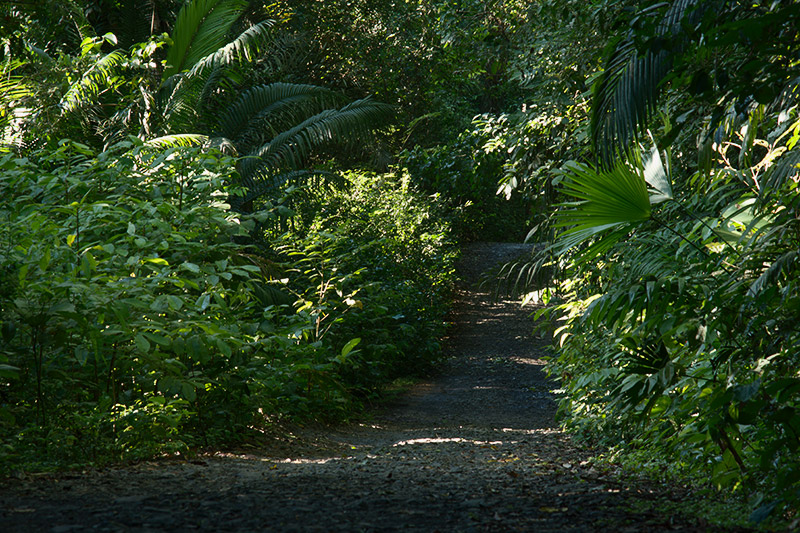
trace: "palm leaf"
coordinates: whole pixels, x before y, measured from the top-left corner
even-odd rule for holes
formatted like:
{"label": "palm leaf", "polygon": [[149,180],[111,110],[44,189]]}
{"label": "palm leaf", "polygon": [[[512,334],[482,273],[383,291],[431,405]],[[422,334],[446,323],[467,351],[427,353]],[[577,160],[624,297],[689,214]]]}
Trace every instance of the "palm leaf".
{"label": "palm leaf", "polygon": [[192,67],[190,73],[195,74],[209,68],[230,65],[236,62],[252,61],[261,50],[261,45],[265,43],[269,35],[269,29],[273,26],[273,21],[264,21],[249,28],[232,41],[206,56],[198,60]]}
{"label": "palm leaf", "polygon": [[33,94],[29,86],[22,76],[10,74],[15,70],[25,64],[21,61],[7,61],[0,66],[0,151],[6,151],[12,147],[18,147],[21,141],[14,129],[16,123],[30,115],[31,110],[21,105],[21,101]]}
{"label": "palm leaf", "polygon": [[186,73],[173,76],[165,87],[160,96],[164,102],[163,107],[164,130],[177,132],[197,130],[204,117],[208,116],[208,105],[213,99],[219,98],[218,89],[223,88],[230,88],[241,80],[237,73],[227,69],[216,67],[196,74]]}
{"label": "palm leaf", "polygon": [[564,204],[568,208],[557,212],[555,227],[567,228],[557,238],[558,252],[563,253],[600,234],[614,229],[602,242],[604,247],[609,246],[621,238],[635,225],[650,218],[650,202],[646,182],[642,171],[623,162],[619,162],[609,171],[600,171],[592,166],[570,162],[565,167],[565,178],[561,184],[562,192],[580,201]]}
{"label": "palm leaf", "polygon": [[242,161],[240,170],[243,176],[251,176],[265,168],[270,169],[288,168],[299,169],[313,149],[334,141],[351,140],[367,133],[374,127],[389,118],[393,113],[393,107],[388,105],[375,102],[369,99],[361,99],[353,102],[339,109],[327,109],[280,133],[265,144],[253,151]]}
{"label": "palm leaf", "polygon": [[766,287],[771,284],[775,284],[782,277],[791,279],[794,273],[796,264],[800,258],[800,253],[796,250],[791,250],[783,254],[774,261],[750,286],[747,292],[748,297],[754,298]]}
{"label": "palm leaf", "polygon": [[126,53],[121,50],[115,50],[100,58],[79,80],[72,84],[59,103],[62,113],[71,112],[93,100],[108,84],[110,80],[126,59]]}
{"label": "palm leaf", "polygon": [[[177,71],[167,77],[166,70],[161,95],[164,105],[164,122],[171,131],[186,131],[195,129],[200,118],[208,114],[205,109],[220,87],[240,81],[236,73],[225,67],[242,60],[252,60],[260,50],[261,44],[265,41],[272,22],[268,21],[260,23],[247,29],[234,40],[225,44],[225,35],[238,16],[235,6],[222,6],[218,4],[214,6],[207,5],[220,17],[224,14],[228,17],[222,25],[229,29],[217,36],[218,40],[205,39],[203,43],[209,51],[214,43],[219,45],[205,56],[194,58],[199,53],[200,46],[189,55],[185,65],[190,69],[185,72]],[[188,41],[183,34],[191,24],[185,23],[182,27],[176,22],[175,35],[176,42],[167,55],[175,49],[178,54],[179,44]],[[201,23],[202,28],[209,25],[212,18],[210,14],[208,19]],[[230,9],[230,13],[220,13],[225,9]]]}
{"label": "palm leaf", "polygon": [[265,173],[250,177],[242,177],[242,184],[246,189],[245,195],[237,198],[231,198],[230,204],[236,209],[263,196],[274,192],[289,184],[303,184],[318,187],[325,184],[341,185],[342,179],[341,175],[329,171],[313,170],[299,170],[269,174]]}
{"label": "palm leaf", "polygon": [[257,129],[271,137],[276,135],[281,131],[327,108],[337,101],[341,101],[342,97],[333,91],[322,87],[306,84],[275,83],[256,87],[244,92],[224,113],[218,123],[219,135],[233,139],[242,139]]}
{"label": "palm leaf", "polygon": [[183,6],[178,15],[172,36],[173,44],[167,52],[166,65],[162,78],[164,82],[174,75],[190,69],[200,60],[216,53],[228,43],[228,35],[234,22],[239,18],[248,4],[246,0],[193,0]]}
{"label": "palm leaf", "polygon": [[[657,34],[649,49],[642,54],[637,48],[632,33],[614,46],[607,60],[605,69],[594,85],[590,131],[594,146],[603,161],[608,164],[618,155],[625,152],[630,142],[638,136],[652,116],[655,110],[661,85],[671,70],[674,56],[681,51],[688,37],[683,28],[684,23],[692,26],[698,22],[708,3],[701,0],[678,0],[670,5],[657,28]],[[639,14],[644,17],[665,4],[657,4]]]}
{"label": "palm leaf", "polygon": [[763,208],[769,205],[769,201],[773,199],[776,191],[782,191],[789,180],[796,179],[800,170],[800,147],[795,145],[793,149],[782,155],[776,164],[772,165],[768,168],[765,176],[762,180],[763,185],[760,191],[758,202],[759,207]]}
{"label": "palm leaf", "polygon": [[177,134],[173,135],[167,135],[151,139],[143,143],[143,146],[150,148],[161,149],[180,147],[184,147],[197,146],[206,144],[209,140],[208,136],[197,134]]}

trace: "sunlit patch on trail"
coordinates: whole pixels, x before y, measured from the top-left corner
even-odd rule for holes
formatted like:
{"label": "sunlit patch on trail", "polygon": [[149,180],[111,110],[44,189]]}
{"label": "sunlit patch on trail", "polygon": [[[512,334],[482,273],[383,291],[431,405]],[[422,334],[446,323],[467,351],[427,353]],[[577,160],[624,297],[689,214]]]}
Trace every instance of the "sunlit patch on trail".
{"label": "sunlit patch on trail", "polygon": [[[398,442],[393,445],[393,447],[417,444],[444,443],[467,443],[477,445],[501,445],[505,443],[502,441],[483,441],[466,439],[458,437],[452,438],[425,438],[411,439]],[[506,441],[505,444],[513,444],[517,441]]]}
{"label": "sunlit patch on trail", "polygon": [[542,366],[546,364],[544,360],[532,358],[528,358],[516,356],[511,356],[513,357],[509,357],[509,360],[519,364],[531,365],[538,366]]}

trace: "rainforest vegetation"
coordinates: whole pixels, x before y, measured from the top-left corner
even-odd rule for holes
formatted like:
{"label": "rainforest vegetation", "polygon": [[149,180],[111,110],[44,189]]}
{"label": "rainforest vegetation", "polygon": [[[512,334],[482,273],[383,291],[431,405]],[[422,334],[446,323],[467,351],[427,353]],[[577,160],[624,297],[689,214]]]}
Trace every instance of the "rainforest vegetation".
{"label": "rainforest vegetation", "polygon": [[663,474],[710,480],[717,489],[748,496],[754,521],[796,511],[800,496],[800,3],[792,0],[635,2],[630,0],[377,0],[264,2],[253,0],[46,0],[0,3],[0,474],[115,462],[251,441],[278,422],[351,418],[399,378],[421,375],[437,367],[459,243],[471,240],[527,240],[538,243],[535,254],[503,269],[504,288],[539,306],[537,325],[554,335],[549,369],[563,391],[562,423],[589,442],[612,447],[623,461]]}

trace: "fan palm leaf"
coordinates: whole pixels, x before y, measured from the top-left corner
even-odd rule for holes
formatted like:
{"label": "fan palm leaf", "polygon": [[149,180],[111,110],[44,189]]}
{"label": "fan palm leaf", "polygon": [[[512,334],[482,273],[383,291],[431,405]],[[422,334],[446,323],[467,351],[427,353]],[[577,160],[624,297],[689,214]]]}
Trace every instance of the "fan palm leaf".
{"label": "fan palm leaf", "polygon": [[599,241],[605,249],[628,233],[635,225],[650,218],[650,201],[643,171],[620,161],[608,171],[601,171],[589,165],[571,162],[566,165],[565,177],[560,186],[564,193],[580,200],[563,205],[569,209],[558,211],[556,219],[555,227],[567,228],[557,236],[557,246],[559,253],[563,253],[602,233],[614,230]]}

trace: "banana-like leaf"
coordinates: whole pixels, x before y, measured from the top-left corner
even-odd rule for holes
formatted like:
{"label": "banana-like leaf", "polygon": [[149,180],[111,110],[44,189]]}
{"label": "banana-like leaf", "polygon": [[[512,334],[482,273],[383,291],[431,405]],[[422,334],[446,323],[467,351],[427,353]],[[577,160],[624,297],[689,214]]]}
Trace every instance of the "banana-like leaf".
{"label": "banana-like leaf", "polygon": [[73,111],[82,105],[89,103],[107,86],[110,80],[126,58],[126,54],[121,50],[115,50],[100,58],[79,80],[72,84],[59,103],[62,113],[67,113]]}
{"label": "banana-like leaf", "polygon": [[619,162],[610,170],[602,171],[589,165],[572,162],[565,165],[564,178],[561,183],[562,192],[580,201],[563,205],[569,208],[558,212],[555,225],[566,229],[557,238],[558,253],[563,253],[602,233],[613,230],[605,239],[601,239],[602,247],[609,246],[624,236],[637,224],[650,218],[650,201],[643,171],[624,162]]}
{"label": "banana-like leaf", "polygon": [[234,22],[240,17],[248,2],[244,0],[192,0],[181,8],[176,21],[172,37],[174,43],[167,52],[166,67],[163,73],[162,82],[174,75],[190,69],[197,63],[208,56],[215,54],[229,43],[228,35]]}

